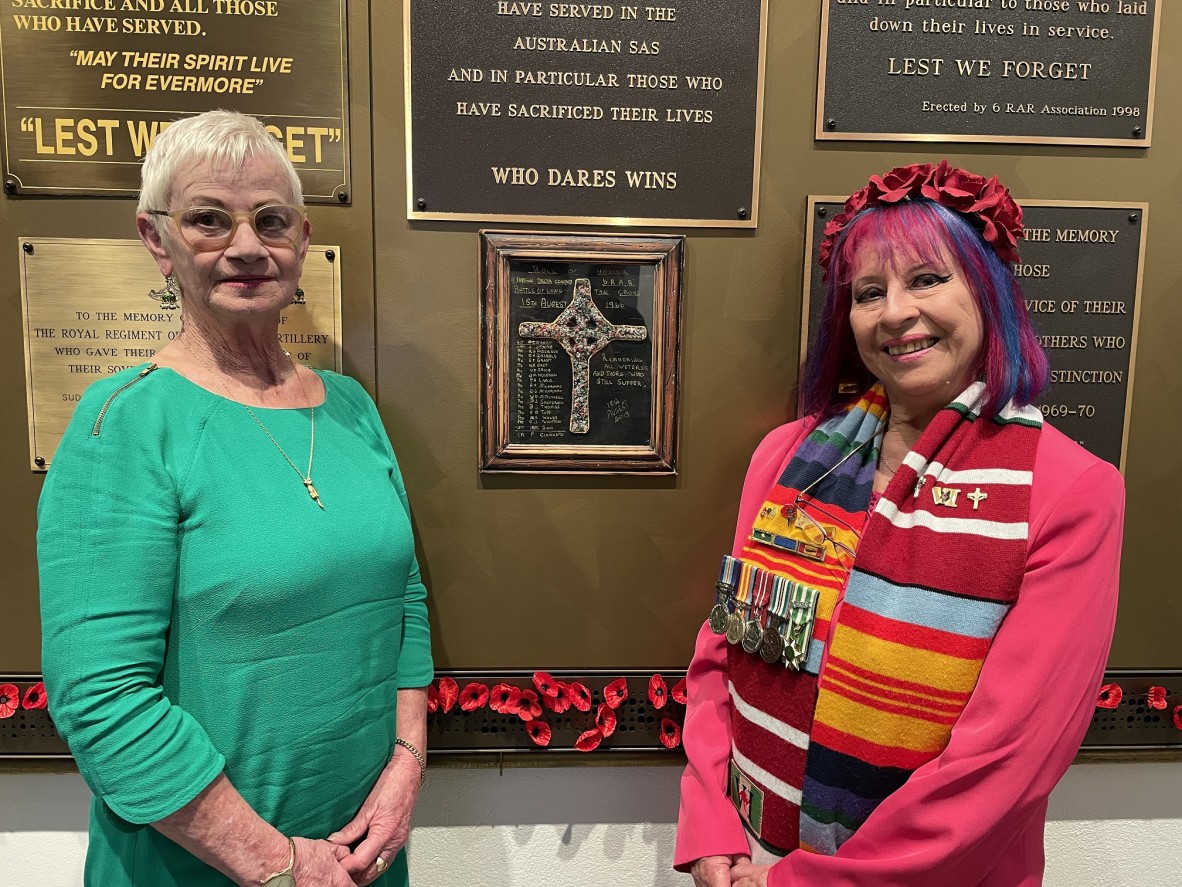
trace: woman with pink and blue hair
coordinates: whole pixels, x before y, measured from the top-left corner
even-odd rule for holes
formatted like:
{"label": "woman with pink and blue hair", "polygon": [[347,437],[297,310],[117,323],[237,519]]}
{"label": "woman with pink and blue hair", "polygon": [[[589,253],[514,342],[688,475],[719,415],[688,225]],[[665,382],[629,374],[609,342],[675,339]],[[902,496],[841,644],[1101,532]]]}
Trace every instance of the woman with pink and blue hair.
{"label": "woman with pink and blue hair", "polygon": [[1051,376],[1013,273],[1023,214],[1003,185],[944,163],[904,166],[870,180],[826,227],[818,261],[826,269],[827,299],[799,391],[804,418],[772,431],[755,452],[744,485],[733,549],[722,559],[714,602],[691,663],[676,868],[691,872],[697,887],[1033,887],[1042,883],[1046,797],[1071,762],[1090,721],[1111,640],[1117,600],[1124,494],[1119,472],[1044,422],[1035,403]]}

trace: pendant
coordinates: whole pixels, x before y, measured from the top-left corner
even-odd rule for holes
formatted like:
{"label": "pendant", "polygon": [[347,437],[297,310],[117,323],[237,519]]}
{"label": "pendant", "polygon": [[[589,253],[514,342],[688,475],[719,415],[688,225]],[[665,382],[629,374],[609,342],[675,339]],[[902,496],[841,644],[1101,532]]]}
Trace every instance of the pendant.
{"label": "pendant", "polygon": [[321,500],[318,492],[314,486],[311,478],[307,478],[302,480],[308,492],[311,499],[324,511],[325,507]]}

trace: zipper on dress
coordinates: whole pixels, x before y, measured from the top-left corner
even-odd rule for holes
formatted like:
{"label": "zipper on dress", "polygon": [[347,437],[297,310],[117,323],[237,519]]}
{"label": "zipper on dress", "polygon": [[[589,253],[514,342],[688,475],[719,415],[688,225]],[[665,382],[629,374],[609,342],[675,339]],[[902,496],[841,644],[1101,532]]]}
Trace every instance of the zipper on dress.
{"label": "zipper on dress", "polygon": [[158,368],[157,364],[151,363],[138,373],[136,377],[123,384],[109,395],[98,414],[92,429],[92,436],[99,436],[105,415],[116,397],[137,383]]}

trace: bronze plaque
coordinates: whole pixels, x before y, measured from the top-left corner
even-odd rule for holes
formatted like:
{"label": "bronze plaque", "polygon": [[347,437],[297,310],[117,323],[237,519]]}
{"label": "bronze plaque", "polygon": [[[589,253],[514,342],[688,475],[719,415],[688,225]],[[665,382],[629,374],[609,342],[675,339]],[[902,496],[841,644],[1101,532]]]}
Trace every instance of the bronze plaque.
{"label": "bronze plaque", "polygon": [[1150,147],[1160,18],[1157,0],[824,0],[816,128],[817,139],[1027,143]]}
{"label": "bronze plaque", "polygon": [[487,471],[555,471],[573,473],[675,473],[679,358],[681,238],[632,235],[560,235],[482,231],[484,371],[482,425],[482,468]]}
{"label": "bronze plaque", "polygon": [[5,142],[4,153],[5,190],[10,194],[58,194],[80,196],[129,196],[139,192],[139,163],[156,134],[174,120],[213,108],[231,108],[260,117],[283,143],[301,178],[307,200],[346,201],[349,190],[349,143],[345,13],[347,0],[319,0],[300,3],[284,0],[11,0],[0,20]]}
{"label": "bronze plaque", "polygon": [[[151,361],[155,352],[180,334],[183,309],[167,310],[148,296],[149,289],[161,287],[161,277],[153,259],[138,240],[20,238],[20,259],[31,464],[34,471],[46,470],[82,392],[96,379]],[[316,368],[341,371],[341,341],[339,247],[310,246],[300,282],[307,303],[287,307],[281,318],[279,338],[295,360]]]}
{"label": "bronze plaque", "polygon": [[527,2],[406,0],[408,217],[412,219],[496,219],[624,225],[651,224],[747,228],[756,226],[767,0],[737,0],[669,6]]}
{"label": "bronze plaque", "polygon": [[[1081,203],[1023,200],[1025,236],[1019,247],[1021,261],[1014,268],[1040,341],[1050,357],[1053,384],[1038,405],[1050,423],[1101,458],[1124,470],[1132,395],[1148,203]],[[826,293],[816,257],[826,220],[842,210],[843,198],[809,197],[809,252],[805,265],[806,312],[802,324],[801,366],[819,320]]]}

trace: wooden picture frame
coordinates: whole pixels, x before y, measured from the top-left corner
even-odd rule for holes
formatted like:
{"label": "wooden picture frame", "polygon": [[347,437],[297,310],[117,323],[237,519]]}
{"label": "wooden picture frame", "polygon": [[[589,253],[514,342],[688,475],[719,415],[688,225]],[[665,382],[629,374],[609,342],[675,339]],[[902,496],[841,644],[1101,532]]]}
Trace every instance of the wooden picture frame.
{"label": "wooden picture frame", "polygon": [[676,474],[680,348],[680,298],[684,237],[676,236],[480,231],[482,274],[481,472],[597,474]]}

